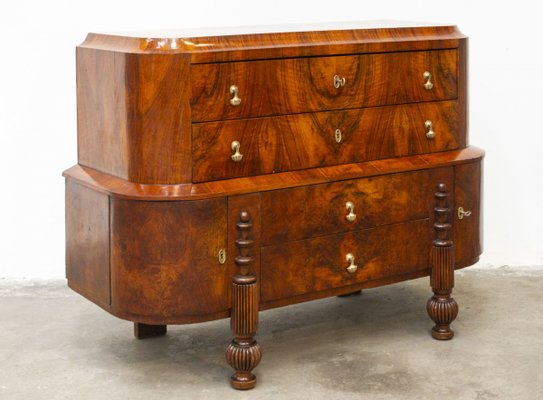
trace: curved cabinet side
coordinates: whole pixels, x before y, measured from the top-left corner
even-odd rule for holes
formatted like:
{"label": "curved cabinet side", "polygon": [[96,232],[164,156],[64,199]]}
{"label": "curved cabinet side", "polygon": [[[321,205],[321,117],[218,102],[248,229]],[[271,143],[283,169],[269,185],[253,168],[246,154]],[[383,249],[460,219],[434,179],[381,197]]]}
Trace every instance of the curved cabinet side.
{"label": "curved cabinet side", "polygon": [[[483,250],[482,217],[483,213],[482,200],[482,192],[483,194],[482,182],[483,160],[480,159],[474,162],[457,165],[454,167],[455,173],[455,206],[453,214],[454,224],[455,262],[457,268],[465,267],[473,264],[477,262]],[[459,213],[460,206],[462,209]]]}
{"label": "curved cabinet side", "polygon": [[198,322],[228,316],[230,275],[226,271],[228,263],[220,264],[218,254],[220,250],[226,248],[226,198],[218,198],[209,200],[168,202],[134,201],[112,198],[110,219],[111,229],[111,278],[112,312],[119,317],[139,322],[159,324]]}

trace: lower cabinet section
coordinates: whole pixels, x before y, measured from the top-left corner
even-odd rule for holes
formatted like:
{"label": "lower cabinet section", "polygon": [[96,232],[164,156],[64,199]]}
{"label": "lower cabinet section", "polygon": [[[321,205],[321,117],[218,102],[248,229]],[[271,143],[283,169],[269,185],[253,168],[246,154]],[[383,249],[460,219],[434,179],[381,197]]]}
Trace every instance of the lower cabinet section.
{"label": "lower cabinet section", "polygon": [[269,246],[261,248],[261,297],[264,302],[325,290],[428,268],[430,250],[434,233],[429,218],[410,222],[384,226],[336,235],[325,236],[274,246]]}
{"label": "lower cabinet section", "polygon": [[442,211],[436,204],[438,183],[445,196],[448,212],[446,217],[455,249],[455,267],[460,268],[476,262],[482,250],[481,221],[481,159],[469,162],[405,172],[303,185],[195,200],[162,201],[132,200],[95,190],[71,180],[66,185],[67,276],[70,287],[119,317],[147,324],[191,323],[227,317],[232,309],[232,285],[236,279],[244,284],[249,275],[263,309],[330,295],[354,285],[374,282],[376,286],[427,274],[431,267],[430,250],[436,234],[435,217]]}

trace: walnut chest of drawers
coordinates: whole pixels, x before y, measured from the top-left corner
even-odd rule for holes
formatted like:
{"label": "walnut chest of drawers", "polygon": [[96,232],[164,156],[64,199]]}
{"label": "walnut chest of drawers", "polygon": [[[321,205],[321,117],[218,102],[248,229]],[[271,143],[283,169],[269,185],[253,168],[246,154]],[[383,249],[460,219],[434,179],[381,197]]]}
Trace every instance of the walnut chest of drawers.
{"label": "walnut chest of drawers", "polygon": [[233,336],[225,355],[234,372],[230,383],[237,389],[251,389],[257,381],[252,371],[261,360],[261,348],[255,340],[259,311],[430,275],[433,294],[426,307],[435,324],[431,332],[435,339],[450,339],[458,307],[451,295],[455,270],[475,263],[481,254],[481,180],[483,152],[467,144],[467,39],[453,26],[419,26],[346,24],[328,28],[302,28],[264,33],[224,34],[117,35],[91,34],[77,49],[78,164],[66,171],[66,271],[69,286],[114,315],[134,322],[137,338],[165,334],[167,324],[185,324],[230,317]]}

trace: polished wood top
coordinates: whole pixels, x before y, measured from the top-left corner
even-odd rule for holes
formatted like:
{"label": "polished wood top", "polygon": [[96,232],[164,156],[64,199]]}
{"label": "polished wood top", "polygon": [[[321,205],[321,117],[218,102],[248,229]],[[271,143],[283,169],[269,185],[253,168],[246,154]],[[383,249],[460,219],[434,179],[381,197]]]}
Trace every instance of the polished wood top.
{"label": "polished wood top", "polygon": [[127,181],[90,168],[77,165],[65,171],[63,176],[95,190],[121,198],[140,200],[167,201],[178,200],[193,200],[234,195],[336,181],[381,175],[385,174],[447,166],[464,163],[484,158],[484,151],[476,147],[471,146],[460,150],[378,160],[360,163],[349,164],[264,175],[193,184],[192,183],[167,185],[151,184],[141,184]]}
{"label": "polished wood top", "polygon": [[115,51],[125,53],[186,54],[193,63],[199,63],[259,59],[357,53],[454,48],[458,47],[458,40],[465,38],[456,26],[392,21],[372,21],[368,22],[339,22],[331,24],[251,27],[206,29],[178,31],[112,33],[90,33],[79,47]]}

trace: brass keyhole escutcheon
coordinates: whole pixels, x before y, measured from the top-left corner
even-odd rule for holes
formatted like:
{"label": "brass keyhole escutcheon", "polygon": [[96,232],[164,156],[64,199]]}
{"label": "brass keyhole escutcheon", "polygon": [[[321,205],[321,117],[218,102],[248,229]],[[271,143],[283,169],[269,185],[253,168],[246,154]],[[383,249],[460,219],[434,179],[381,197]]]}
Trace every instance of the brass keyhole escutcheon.
{"label": "brass keyhole escutcheon", "polygon": [[426,122],[425,120],[425,126],[427,130],[426,135],[427,138],[430,139],[434,139],[435,135],[435,133],[433,129],[433,124],[431,120],[427,120]]}
{"label": "brass keyhole escutcheon", "polygon": [[431,83],[432,75],[429,71],[425,71],[423,74],[424,82],[424,88],[427,90],[431,90],[433,87],[434,86],[432,82]]}
{"label": "brass keyhole escutcheon", "polygon": [[232,161],[236,162],[240,162],[242,160],[243,156],[244,155],[240,153],[240,142],[238,141],[233,141],[231,144],[231,149],[235,152],[231,156]]}
{"label": "brass keyhole escutcheon", "polygon": [[221,265],[225,263],[226,261],[226,250],[223,248],[219,250],[218,255],[218,261]]}
{"label": "brass keyhole escutcheon", "polygon": [[342,133],[340,129],[336,129],[335,132],[335,140],[338,144],[339,143],[342,141]]}
{"label": "brass keyhole escutcheon", "polygon": [[355,221],[357,216],[356,215],[354,212],[354,206],[353,202],[349,201],[347,202],[346,202],[345,206],[348,212],[347,216],[346,214],[346,218],[349,222],[353,222]]}
{"label": "brass keyhole escutcheon", "polygon": [[238,96],[239,89],[237,85],[234,85],[230,86],[230,94],[234,95],[233,96],[230,100],[230,104],[234,106],[239,106],[241,102],[241,100]]}
{"label": "brass keyhole escutcheon", "polygon": [[355,259],[352,253],[348,253],[346,256],[346,259],[349,264],[348,268],[347,266],[347,271],[352,274],[353,274],[357,271],[358,267],[355,263],[354,265]]}

